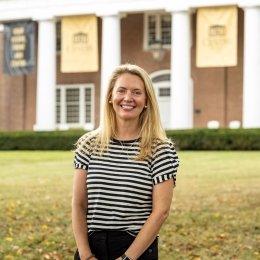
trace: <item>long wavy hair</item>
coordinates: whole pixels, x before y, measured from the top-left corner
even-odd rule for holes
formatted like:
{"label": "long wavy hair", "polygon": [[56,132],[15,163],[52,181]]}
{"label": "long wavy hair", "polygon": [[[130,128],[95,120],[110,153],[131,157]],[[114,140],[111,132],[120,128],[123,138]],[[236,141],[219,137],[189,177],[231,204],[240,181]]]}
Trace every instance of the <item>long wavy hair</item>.
{"label": "long wavy hair", "polygon": [[147,158],[152,152],[153,147],[159,142],[163,142],[167,139],[166,134],[163,128],[161,123],[158,105],[155,94],[153,85],[151,80],[149,76],[145,70],[140,67],[136,65],[130,64],[124,64],[115,68],[109,80],[104,102],[104,106],[103,115],[99,128],[93,131],[87,137],[95,136],[95,142],[94,147],[102,152],[106,150],[108,146],[111,139],[116,136],[117,129],[116,128],[116,115],[114,110],[109,101],[111,98],[113,89],[117,80],[121,75],[126,73],[137,76],[143,81],[146,94],[146,104],[147,108],[144,108],[140,115],[139,119],[140,137],[141,137],[140,144],[140,152],[136,159],[141,160]]}

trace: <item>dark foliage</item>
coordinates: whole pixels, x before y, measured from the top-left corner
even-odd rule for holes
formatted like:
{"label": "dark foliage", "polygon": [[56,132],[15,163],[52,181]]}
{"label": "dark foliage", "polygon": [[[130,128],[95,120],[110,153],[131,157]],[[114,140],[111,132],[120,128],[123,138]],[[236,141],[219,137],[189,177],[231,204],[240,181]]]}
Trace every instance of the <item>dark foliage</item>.
{"label": "dark foliage", "polygon": [[[260,150],[260,129],[192,129],[188,130],[168,130],[167,133],[168,137],[174,141],[178,150]],[[41,132],[26,131],[16,132],[0,132],[0,150],[70,150],[74,149],[74,145],[80,136],[85,133],[83,130],[74,130],[72,131],[63,131]]]}

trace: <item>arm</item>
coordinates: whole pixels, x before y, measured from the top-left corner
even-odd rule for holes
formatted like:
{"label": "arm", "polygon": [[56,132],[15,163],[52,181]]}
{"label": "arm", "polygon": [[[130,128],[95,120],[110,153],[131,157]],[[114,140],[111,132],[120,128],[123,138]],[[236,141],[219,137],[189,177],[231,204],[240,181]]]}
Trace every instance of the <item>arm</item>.
{"label": "arm", "polygon": [[143,226],[136,238],[131,245],[127,250],[125,254],[134,260],[141,256],[142,254],[149,246],[154,240],[159,232],[160,228],[167,218],[169,214],[173,193],[173,179],[165,181],[154,186],[153,191],[153,209],[151,214]]}
{"label": "arm", "polygon": [[[83,260],[88,259],[92,254],[89,244],[88,240],[87,231],[86,214],[87,208],[87,197],[86,182],[86,178],[87,170],[75,169],[73,182],[72,205],[72,226],[77,246],[79,251],[80,257]],[[97,259],[92,257],[91,259]]]}

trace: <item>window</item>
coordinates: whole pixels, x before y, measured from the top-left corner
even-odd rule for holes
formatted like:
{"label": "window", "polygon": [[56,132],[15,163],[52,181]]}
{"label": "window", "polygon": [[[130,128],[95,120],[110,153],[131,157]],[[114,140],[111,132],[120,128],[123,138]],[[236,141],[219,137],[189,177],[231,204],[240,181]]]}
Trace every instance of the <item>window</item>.
{"label": "window", "polygon": [[66,91],[66,119],[67,123],[78,123],[80,120],[80,114],[79,116],[80,110],[80,89],[78,88],[67,88]]}
{"label": "window", "polygon": [[57,86],[56,93],[56,122],[59,128],[63,129],[74,128],[84,128],[89,130],[93,129],[94,125],[94,86],[90,84],[86,85],[67,85]]}
{"label": "window", "polygon": [[145,14],[145,24],[144,22],[145,28],[145,49],[148,49],[159,42],[161,43],[163,47],[170,48],[171,42],[171,15],[166,13],[159,13],[153,14],[147,13],[149,14]]}
{"label": "window", "polygon": [[171,91],[170,87],[162,87],[160,88],[159,89],[159,97],[170,97],[171,96],[170,93],[170,89]]}
{"label": "window", "polygon": [[61,123],[61,100],[60,96],[61,98],[61,91],[60,89],[56,89],[56,123],[59,124]]}

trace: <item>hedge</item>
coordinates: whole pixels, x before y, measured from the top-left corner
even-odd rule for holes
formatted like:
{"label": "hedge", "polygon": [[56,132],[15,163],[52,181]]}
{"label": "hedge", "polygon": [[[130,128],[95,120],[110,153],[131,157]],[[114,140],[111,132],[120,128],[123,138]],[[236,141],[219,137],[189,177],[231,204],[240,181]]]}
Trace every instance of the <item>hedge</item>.
{"label": "hedge", "polygon": [[83,131],[46,131],[42,132],[24,131],[19,132],[0,132],[0,150],[70,150],[74,149],[74,145],[79,137],[85,132]]}
{"label": "hedge", "polygon": [[[167,136],[173,140],[178,150],[260,150],[260,128],[258,129],[201,129],[179,130],[167,130]],[[15,132],[0,132],[0,150],[70,150],[74,149],[74,145],[80,136],[86,132],[82,130],[62,131],[40,132],[27,131]]]}
{"label": "hedge", "polygon": [[197,129],[174,131],[167,131],[167,135],[173,139],[176,145],[177,149],[182,150],[260,150],[260,129],[226,129]]}

